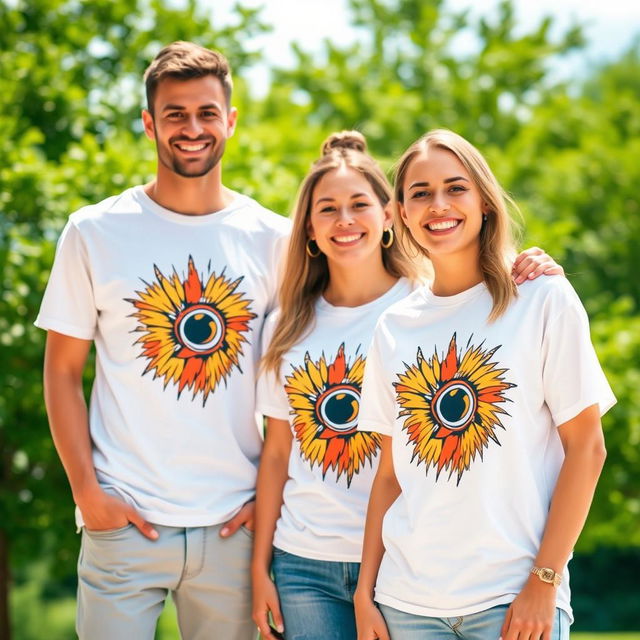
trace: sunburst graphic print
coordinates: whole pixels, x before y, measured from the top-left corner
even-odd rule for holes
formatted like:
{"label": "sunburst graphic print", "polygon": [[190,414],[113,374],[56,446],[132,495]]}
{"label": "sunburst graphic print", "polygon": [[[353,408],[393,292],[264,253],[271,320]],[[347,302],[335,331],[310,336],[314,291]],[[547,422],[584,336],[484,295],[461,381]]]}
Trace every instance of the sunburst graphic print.
{"label": "sunburst graphic print", "polygon": [[193,399],[200,393],[204,404],[221,380],[226,381],[235,366],[241,373],[239,361],[251,320],[257,316],[250,311],[250,301],[237,289],[243,278],[232,280],[226,278],[224,272],[217,274],[211,271],[210,262],[206,274],[199,274],[193,260],[189,257],[186,278],[180,277],[175,268],[170,276],[166,276],[154,265],[155,281],[150,283],[143,281],[147,288],[136,292],[137,298],[127,299],[137,309],[131,316],[139,320],[135,331],[142,334],[134,344],[141,346],[141,356],[149,361],[143,374],[153,372],[154,378],[162,378],[165,389],[171,383],[177,387],[178,398],[185,388],[193,393]]}
{"label": "sunburst graphic print", "polygon": [[309,461],[312,468],[316,465],[322,468],[323,480],[330,468],[336,472],[336,482],[342,476],[346,478],[347,486],[351,484],[353,478],[367,462],[371,464],[380,446],[380,436],[374,433],[356,431],[359,412],[360,396],[365,360],[359,355],[351,365],[347,362],[343,343],[332,362],[328,362],[324,355],[315,363],[307,352],[303,366],[293,368],[293,372],[286,379],[286,389],[293,416],[293,428],[303,459]]}
{"label": "sunburst graphic print", "polygon": [[508,401],[504,394],[508,389],[517,386],[506,381],[504,377],[508,370],[499,368],[491,359],[500,347],[484,350],[482,345],[474,346],[468,343],[465,352],[458,351],[454,333],[445,356],[440,358],[437,352],[429,359],[424,358],[422,351],[418,348],[416,364],[407,365],[404,373],[398,375],[398,382],[394,383],[400,410],[399,417],[405,417],[403,428],[408,434],[408,440],[413,446],[413,459],[425,464],[427,472],[434,467],[438,479],[443,469],[449,472],[449,478],[455,474],[458,482],[478,455],[482,460],[484,450],[492,441],[500,445],[495,429],[502,428],[501,415],[509,415],[500,405]]}

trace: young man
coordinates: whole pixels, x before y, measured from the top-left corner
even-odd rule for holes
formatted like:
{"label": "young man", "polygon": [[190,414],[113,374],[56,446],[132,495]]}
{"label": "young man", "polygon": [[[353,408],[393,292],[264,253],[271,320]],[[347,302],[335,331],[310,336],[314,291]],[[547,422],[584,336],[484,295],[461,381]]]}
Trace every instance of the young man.
{"label": "young man", "polygon": [[[82,536],[79,571],[77,631],[81,640],[152,639],[167,593],[173,596],[183,639],[254,639],[256,630],[251,620],[249,570],[254,489],[261,439],[254,410],[254,380],[263,319],[274,304],[278,260],[289,222],[221,184],[221,157],[236,125],[237,112],[230,104],[232,83],[227,61],[219,54],[190,43],[176,42],[161,50],[145,74],[148,108],[143,114],[145,133],[157,144],[157,179],[72,214],[60,239],[53,269],[36,324],[48,332],[45,360],[45,399],[54,441],[70,481]],[[96,374],[88,412],[82,392],[82,374],[92,341],[96,349]]]}

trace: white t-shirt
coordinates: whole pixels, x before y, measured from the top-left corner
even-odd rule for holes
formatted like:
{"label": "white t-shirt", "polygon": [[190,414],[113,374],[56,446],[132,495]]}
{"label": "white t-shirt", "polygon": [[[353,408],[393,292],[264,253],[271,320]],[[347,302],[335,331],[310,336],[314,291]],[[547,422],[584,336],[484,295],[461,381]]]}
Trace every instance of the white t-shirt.
{"label": "white t-shirt", "polygon": [[253,496],[261,444],[254,399],[256,364],[260,356],[261,331],[264,318],[274,305],[278,264],[290,222],[239,193],[229,207],[209,215],[189,216],[166,210],[149,198],[139,186],[72,214],[60,238],[53,267],[36,326],[96,343],[96,372],[91,398],[89,420],[95,470],[101,486],[134,506],[149,522],[171,526],[205,526],[225,521]]}
{"label": "white t-shirt", "polygon": [[[403,491],[386,514],[383,524],[384,554],[375,590],[376,601],[409,613],[437,617],[466,615],[511,602],[524,586],[538,551],[552,495],[565,454],[556,428],[597,402],[602,414],[616,402],[601,369],[590,340],[587,315],[570,284],[564,277],[543,277],[519,286],[519,295],[503,316],[490,325],[486,321],[493,302],[483,283],[452,297],[437,297],[424,287],[382,315],[370,350],[364,380],[360,428],[391,436],[394,470]],[[567,569],[558,591],[557,604],[572,617]]]}
{"label": "white t-shirt", "polygon": [[[288,469],[289,477],[284,488],[284,501],[274,536],[274,545],[282,550],[308,558],[327,561],[360,562],[366,509],[371,486],[377,465],[380,438],[377,434],[357,432],[360,392],[366,355],[378,317],[389,305],[407,296],[413,288],[408,280],[400,279],[388,292],[370,303],[355,308],[331,306],[323,297],[317,302],[315,323],[311,332],[285,355],[278,376],[271,372],[261,374],[258,381],[257,409],[266,416],[290,421],[293,437]],[[266,346],[276,325],[277,311],[266,322],[264,336]]]}

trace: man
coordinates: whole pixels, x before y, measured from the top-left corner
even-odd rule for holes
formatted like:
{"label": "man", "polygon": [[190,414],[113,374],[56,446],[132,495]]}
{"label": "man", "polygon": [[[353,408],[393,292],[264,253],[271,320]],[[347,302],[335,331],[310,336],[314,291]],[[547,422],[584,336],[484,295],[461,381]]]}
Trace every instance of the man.
{"label": "man", "polygon": [[[54,441],[70,481],[82,538],[79,566],[77,631],[81,640],[152,639],[167,594],[172,593],[183,639],[254,639],[256,630],[251,620],[249,570],[254,489],[261,439],[254,410],[254,381],[263,318],[274,304],[278,259],[289,222],[221,184],[221,161],[227,139],[233,135],[238,112],[230,104],[232,82],[227,61],[219,54],[190,43],[176,42],[161,50],[145,74],[148,108],[142,115],[146,135],[156,143],[158,162],[155,180],[72,214],[59,242],[55,261],[36,325],[48,331],[45,359],[45,399]],[[88,412],[82,392],[82,374],[92,341],[96,349],[96,374]]]}

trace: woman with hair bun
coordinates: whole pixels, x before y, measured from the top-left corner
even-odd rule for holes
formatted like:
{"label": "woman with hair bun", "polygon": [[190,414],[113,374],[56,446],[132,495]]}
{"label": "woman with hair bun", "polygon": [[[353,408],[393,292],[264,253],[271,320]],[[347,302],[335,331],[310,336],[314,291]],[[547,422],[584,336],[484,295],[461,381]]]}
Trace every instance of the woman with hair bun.
{"label": "woman with hair bun", "polygon": [[[263,332],[264,354],[258,386],[257,409],[268,419],[257,485],[256,525],[252,571],[254,599],[253,616],[264,638],[319,639],[354,640],[356,633],[353,596],[358,577],[366,507],[381,445],[379,434],[357,432],[360,392],[366,356],[377,319],[386,308],[410,294],[420,282],[424,265],[408,259],[396,240],[391,206],[392,190],[386,176],[367,151],[365,138],[355,130],[332,134],[322,145],[322,154],[301,184],[293,217],[293,228],[281,282],[279,309],[268,318]],[[545,254],[525,256],[519,263],[526,276],[559,268]]]}

